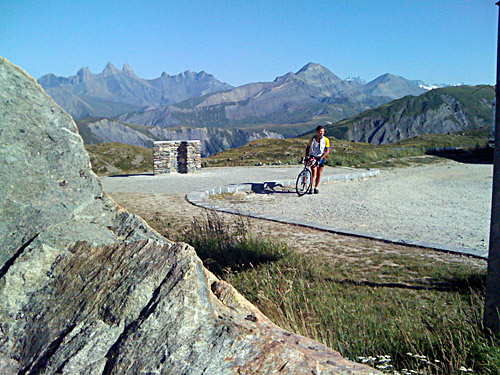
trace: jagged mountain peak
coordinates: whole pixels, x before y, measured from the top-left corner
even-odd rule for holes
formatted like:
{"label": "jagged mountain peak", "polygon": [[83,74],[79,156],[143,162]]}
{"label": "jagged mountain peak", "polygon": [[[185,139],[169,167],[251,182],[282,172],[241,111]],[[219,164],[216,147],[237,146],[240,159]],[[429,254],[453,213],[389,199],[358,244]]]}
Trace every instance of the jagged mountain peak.
{"label": "jagged mountain peak", "polygon": [[[97,74],[92,74],[88,67],[81,68],[75,76],[67,77],[57,77],[53,75],[47,75],[40,77],[39,82],[56,101],[61,104],[76,118],[91,117],[113,117],[120,114],[133,112],[148,107],[157,107],[183,101],[191,98],[229,89],[233,87],[219,81],[212,75],[203,71],[198,73],[187,70],[183,73],[174,76],[170,76],[164,72],[161,77],[153,79],[143,79],[137,76],[128,63],[124,64],[122,70],[118,69],[109,61],[103,71]],[[107,103],[97,105],[96,103]]]}
{"label": "jagged mountain peak", "polygon": [[123,72],[128,74],[130,75],[134,75],[135,77],[135,73],[134,72],[128,63],[125,63],[122,70]]}
{"label": "jagged mountain peak", "polygon": [[116,68],[111,62],[108,62],[102,73],[105,75],[111,75],[121,73],[121,71]]}
{"label": "jagged mountain peak", "polygon": [[85,67],[80,68],[80,70],[78,70],[77,74],[86,73],[90,73],[90,71],[89,67],[85,66]]}
{"label": "jagged mountain peak", "polygon": [[81,77],[87,77],[91,75],[91,72],[89,68],[87,67],[82,67],[79,71],[78,69],[77,75]]}
{"label": "jagged mountain peak", "polygon": [[196,72],[194,72],[190,70],[187,70],[175,76],[170,76],[166,75],[166,77],[175,77],[176,79],[185,80],[189,81],[192,80],[198,81],[208,79],[215,79],[214,75],[209,74],[204,71]]}
{"label": "jagged mountain peak", "polygon": [[180,74],[183,77],[192,77],[196,74],[190,70],[187,70]]}

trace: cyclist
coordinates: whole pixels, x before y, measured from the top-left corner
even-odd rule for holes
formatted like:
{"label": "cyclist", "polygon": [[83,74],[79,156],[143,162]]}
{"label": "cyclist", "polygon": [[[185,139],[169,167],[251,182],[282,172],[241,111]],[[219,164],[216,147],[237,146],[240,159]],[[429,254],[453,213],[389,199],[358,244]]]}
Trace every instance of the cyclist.
{"label": "cyclist", "polygon": [[325,163],[325,159],[328,155],[330,151],[330,143],[328,138],[324,136],[325,130],[324,126],[319,125],[316,129],[316,134],[310,141],[306,149],[306,157],[311,156],[318,160],[318,164],[312,167],[312,181],[311,188],[315,187],[313,189],[314,194],[319,194],[318,186],[320,182],[322,172],[324,168]]}

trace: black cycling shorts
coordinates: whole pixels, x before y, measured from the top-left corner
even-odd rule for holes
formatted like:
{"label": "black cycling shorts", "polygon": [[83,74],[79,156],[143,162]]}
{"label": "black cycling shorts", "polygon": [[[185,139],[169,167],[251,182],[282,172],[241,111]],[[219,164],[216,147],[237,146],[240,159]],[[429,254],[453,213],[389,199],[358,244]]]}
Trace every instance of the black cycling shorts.
{"label": "black cycling shorts", "polygon": [[325,159],[321,159],[320,157],[315,157],[315,158],[318,162],[317,166],[322,167],[326,166],[325,165]]}

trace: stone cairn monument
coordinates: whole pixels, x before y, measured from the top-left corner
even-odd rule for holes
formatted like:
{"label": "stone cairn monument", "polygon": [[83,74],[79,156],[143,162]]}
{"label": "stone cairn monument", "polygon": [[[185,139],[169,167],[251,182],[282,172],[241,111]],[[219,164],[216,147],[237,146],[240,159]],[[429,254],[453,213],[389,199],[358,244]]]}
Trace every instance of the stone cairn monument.
{"label": "stone cairn monument", "polygon": [[154,175],[158,175],[162,174],[175,172],[180,173],[192,173],[201,170],[201,141],[197,140],[180,141],[158,141],[154,142],[154,163],[153,167]]}

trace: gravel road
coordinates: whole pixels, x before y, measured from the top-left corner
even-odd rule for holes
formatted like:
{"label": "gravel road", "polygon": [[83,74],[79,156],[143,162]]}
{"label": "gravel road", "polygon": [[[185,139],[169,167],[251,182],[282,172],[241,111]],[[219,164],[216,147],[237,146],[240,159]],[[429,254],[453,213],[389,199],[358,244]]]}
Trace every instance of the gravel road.
{"label": "gravel road", "polygon": [[325,224],[338,228],[385,235],[397,238],[428,242],[452,247],[471,249],[486,256],[488,247],[493,166],[489,164],[465,164],[451,161],[441,163],[381,171],[380,176],[359,180],[330,182],[320,185],[320,194],[298,198],[294,192],[288,189],[264,194],[250,193],[238,193],[234,196],[218,198],[218,204],[240,210],[246,210],[257,213]]}

